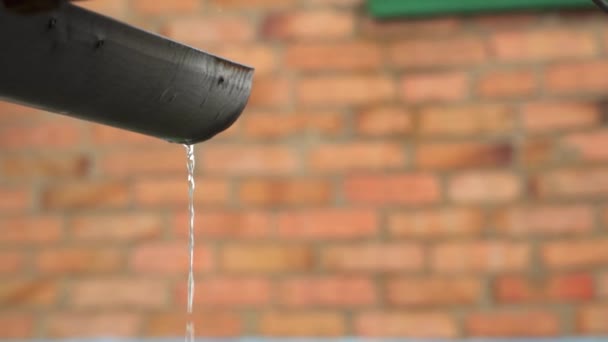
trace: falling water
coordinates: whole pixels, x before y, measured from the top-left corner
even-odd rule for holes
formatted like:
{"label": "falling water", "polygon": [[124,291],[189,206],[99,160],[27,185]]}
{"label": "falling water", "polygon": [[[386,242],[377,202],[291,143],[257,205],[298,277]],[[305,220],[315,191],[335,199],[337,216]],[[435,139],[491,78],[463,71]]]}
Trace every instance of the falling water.
{"label": "falling water", "polygon": [[[189,183],[189,270],[187,290],[187,313],[192,314],[194,290],[194,276],[193,272],[194,256],[194,197],[195,184],[194,173],[195,164],[194,145],[183,145],[186,149],[187,155],[188,185]],[[194,342],[194,328],[192,320],[191,318],[186,327],[186,342]]]}

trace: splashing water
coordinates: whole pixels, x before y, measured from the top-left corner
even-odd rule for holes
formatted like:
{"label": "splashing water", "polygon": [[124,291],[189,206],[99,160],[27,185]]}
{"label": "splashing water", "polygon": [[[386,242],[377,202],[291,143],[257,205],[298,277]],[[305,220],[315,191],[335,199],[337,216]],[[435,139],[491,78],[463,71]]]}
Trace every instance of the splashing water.
{"label": "splashing water", "polygon": [[[194,283],[194,276],[193,272],[194,260],[194,197],[195,183],[194,174],[195,164],[194,145],[183,145],[186,149],[187,157],[188,184],[189,186],[189,270],[187,290],[187,313],[192,315],[193,309]],[[186,327],[186,335],[185,342],[194,342],[194,327],[191,318]]]}

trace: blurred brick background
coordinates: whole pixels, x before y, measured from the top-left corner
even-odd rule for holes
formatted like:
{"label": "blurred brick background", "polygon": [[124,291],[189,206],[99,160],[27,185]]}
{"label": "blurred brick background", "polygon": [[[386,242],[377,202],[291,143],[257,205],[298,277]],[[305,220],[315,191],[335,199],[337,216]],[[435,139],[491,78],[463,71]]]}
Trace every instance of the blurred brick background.
{"label": "blurred brick background", "polygon": [[[95,0],[83,5],[186,43],[257,67],[251,103],[239,123],[216,139],[197,147],[196,335],[329,336],[346,335],[424,337],[608,335],[608,132],[606,128],[608,84],[608,18],[597,11],[448,17],[417,21],[374,22],[359,0]],[[133,336],[180,336],[184,333],[187,253],[185,152],[182,147],[126,132],[0,102],[0,337]]]}

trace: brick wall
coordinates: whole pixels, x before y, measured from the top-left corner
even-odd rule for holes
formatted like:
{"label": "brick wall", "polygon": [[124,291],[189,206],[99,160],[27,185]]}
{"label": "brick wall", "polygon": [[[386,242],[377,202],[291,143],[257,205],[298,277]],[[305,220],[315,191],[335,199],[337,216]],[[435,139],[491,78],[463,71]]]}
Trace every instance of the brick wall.
{"label": "brick wall", "polygon": [[[369,18],[360,0],[97,0],[83,3],[94,9],[198,47],[256,66],[257,72],[250,105],[237,125],[211,142],[197,146],[197,220],[195,321],[197,335],[333,336],[344,335],[420,337],[608,335],[608,131],[605,127],[608,89],[608,18],[598,12],[501,15],[378,23]],[[184,330],[187,253],[185,153],[182,147],[149,138],[1,102],[0,111],[0,337],[131,336],[181,336]]]}

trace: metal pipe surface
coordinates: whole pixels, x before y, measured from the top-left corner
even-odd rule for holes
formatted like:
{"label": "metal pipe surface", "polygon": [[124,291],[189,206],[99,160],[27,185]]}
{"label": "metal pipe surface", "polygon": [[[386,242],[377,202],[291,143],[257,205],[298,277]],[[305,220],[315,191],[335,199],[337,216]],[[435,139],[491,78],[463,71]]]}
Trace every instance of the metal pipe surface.
{"label": "metal pipe surface", "polygon": [[239,116],[245,107],[251,92],[253,69],[186,46],[156,35],[149,33],[62,1],[57,8],[48,11],[24,14],[7,10],[0,2],[0,98],[58,113],[149,135],[182,144],[194,144],[208,139],[229,127]]}

